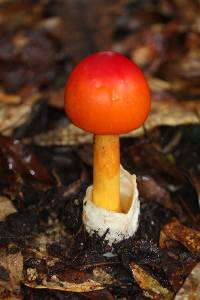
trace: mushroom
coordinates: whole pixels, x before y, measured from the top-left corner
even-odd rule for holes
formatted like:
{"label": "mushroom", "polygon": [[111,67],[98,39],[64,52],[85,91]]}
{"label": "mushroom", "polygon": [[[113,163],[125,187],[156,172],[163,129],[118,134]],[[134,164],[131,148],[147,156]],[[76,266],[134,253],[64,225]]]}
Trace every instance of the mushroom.
{"label": "mushroom", "polygon": [[93,185],[90,198],[91,196],[92,205],[96,208],[111,213],[126,214],[132,204],[123,205],[120,194],[120,173],[124,174],[124,170],[120,169],[120,154],[119,135],[129,132],[141,126],[147,117],[150,110],[150,95],[147,83],[140,69],[130,60],[124,56],[118,53],[110,51],[103,51],[91,55],[83,59],[73,70],[68,79],[65,89],[65,110],[67,115],[73,124],[84,130],[94,134],[93,173]]}

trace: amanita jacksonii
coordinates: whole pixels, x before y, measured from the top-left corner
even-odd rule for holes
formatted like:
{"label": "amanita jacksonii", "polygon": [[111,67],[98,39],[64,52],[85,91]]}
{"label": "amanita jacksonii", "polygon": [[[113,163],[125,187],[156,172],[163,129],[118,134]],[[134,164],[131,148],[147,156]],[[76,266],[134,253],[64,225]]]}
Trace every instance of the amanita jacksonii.
{"label": "amanita jacksonii", "polygon": [[65,107],[66,113],[73,124],[82,129],[94,134],[93,173],[93,184],[91,196],[92,205],[101,211],[110,211],[119,215],[126,214],[129,208],[124,208],[120,196],[120,162],[119,135],[129,132],[141,126],[147,117],[150,110],[150,93],[145,79],[139,68],[130,60],[124,56],[118,53],[110,51],[106,51],[93,54],[85,58],[75,67],[68,79],[65,89]]}

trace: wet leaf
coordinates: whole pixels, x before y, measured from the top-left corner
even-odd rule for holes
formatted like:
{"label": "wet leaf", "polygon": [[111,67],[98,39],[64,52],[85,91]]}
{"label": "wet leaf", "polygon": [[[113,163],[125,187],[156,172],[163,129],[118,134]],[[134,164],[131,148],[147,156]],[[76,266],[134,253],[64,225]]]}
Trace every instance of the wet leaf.
{"label": "wet leaf", "polygon": [[143,291],[144,295],[148,298],[155,299],[160,299],[160,300],[164,299],[168,300],[173,299],[173,293],[166,288],[160,285],[160,284],[158,281],[145,271],[138,265],[132,262],[130,265],[131,271],[134,278],[140,287]]}
{"label": "wet leaf", "polygon": [[48,172],[46,168],[39,162],[35,154],[32,152],[26,149],[24,149],[23,145],[17,140],[14,141],[6,137],[2,136],[0,136],[0,140],[1,150],[7,161],[8,166],[10,170],[13,170],[23,176],[27,176],[28,175],[47,183],[51,183],[53,181],[52,180],[48,174]]}
{"label": "wet leaf", "polygon": [[164,226],[160,234],[160,247],[162,248],[166,247],[167,244],[166,244],[168,240],[174,240],[179,242],[185,246],[188,250],[200,255],[200,231],[187,227],[182,224],[176,219],[174,217],[171,222]]}
{"label": "wet leaf", "polygon": [[138,187],[140,196],[149,201],[156,201],[168,208],[172,209],[173,207],[172,201],[169,193],[166,189],[157,183],[152,177],[148,176],[138,176],[137,179]]}

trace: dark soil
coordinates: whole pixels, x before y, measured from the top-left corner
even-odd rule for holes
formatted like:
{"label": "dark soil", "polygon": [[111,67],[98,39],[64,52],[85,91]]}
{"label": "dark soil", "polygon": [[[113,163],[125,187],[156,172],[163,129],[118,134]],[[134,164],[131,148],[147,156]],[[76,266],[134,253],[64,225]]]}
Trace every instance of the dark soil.
{"label": "dark soil", "polygon": [[[174,126],[154,126],[138,137],[121,138],[121,164],[131,173],[136,173],[141,205],[139,227],[134,237],[114,245],[112,250],[103,237],[88,236],[82,223],[82,204],[86,188],[92,183],[92,144],[87,141],[71,143],[61,131],[69,123],[63,110],[63,86],[72,67],[83,57],[89,53],[103,49],[117,50],[135,60],[143,70],[148,78],[162,80],[161,86],[153,85],[151,97],[159,103],[166,100],[181,106],[182,101],[198,103],[199,95],[198,78],[199,74],[196,66],[197,40],[196,18],[198,14],[198,6],[196,1],[184,1],[184,5],[180,5],[180,1],[69,1],[21,1],[4,1],[0,6],[0,91],[4,91],[4,96],[0,96],[0,109],[16,107],[14,117],[11,112],[6,119],[0,116],[0,213],[10,209],[0,221],[0,299],[47,300],[56,299],[108,299],[173,299],[192,270],[200,260],[199,238],[200,232],[200,212],[199,208],[200,188],[200,126],[190,124]],[[4,128],[2,123],[17,116],[18,110],[30,100],[31,112],[20,125],[14,121]],[[102,289],[98,290],[93,286],[89,291],[88,285],[91,280],[100,284]],[[21,96],[19,105],[8,95]],[[72,291],[66,290],[65,282],[74,284]],[[83,290],[77,290],[77,285],[85,283]],[[146,53],[142,60],[138,53]],[[3,204],[6,196],[8,208]],[[58,291],[58,286],[63,287],[62,291]],[[141,272],[136,274],[137,267]]]}

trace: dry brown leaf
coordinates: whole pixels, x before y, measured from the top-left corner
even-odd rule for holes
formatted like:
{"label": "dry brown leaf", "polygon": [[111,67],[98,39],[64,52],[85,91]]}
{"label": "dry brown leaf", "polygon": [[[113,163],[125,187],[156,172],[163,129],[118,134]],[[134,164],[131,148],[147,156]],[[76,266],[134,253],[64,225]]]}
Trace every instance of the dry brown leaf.
{"label": "dry brown leaf", "polygon": [[62,291],[71,292],[80,292],[78,293],[100,290],[104,289],[104,287],[99,283],[90,279],[86,280],[85,282],[79,283],[63,281],[59,280],[54,274],[49,282],[45,279],[47,278],[43,279],[42,284],[38,284],[34,282],[24,281],[24,284],[29,287],[39,289],[50,289]]}
{"label": "dry brown leaf", "polygon": [[[167,100],[161,101],[157,101],[153,100],[150,115],[145,123],[145,129],[150,130],[156,126],[165,125],[175,126],[185,124],[200,124],[200,102],[196,101],[171,101]],[[92,143],[92,134],[86,132],[82,130],[71,124],[64,127],[53,130],[43,134],[37,135],[33,138],[34,142],[39,145],[70,145],[86,143]],[[144,133],[144,128],[142,127],[125,135],[125,137],[134,136],[138,136]]]}
{"label": "dry brown leaf", "polygon": [[152,101],[151,111],[150,115],[145,124],[145,128],[148,130],[160,125],[167,125],[174,126],[186,124],[199,124],[200,122],[200,102],[198,101],[169,101],[171,100],[155,101],[156,100]]}
{"label": "dry brown leaf", "polygon": [[172,221],[163,227],[161,232],[160,233],[160,239],[159,243],[161,248],[167,247],[166,246],[166,244],[168,240],[174,240],[179,242],[182,244],[190,251],[200,255],[200,231],[195,230],[191,228],[189,228],[181,224],[178,220],[174,218]]}
{"label": "dry brown leaf", "polygon": [[140,287],[142,289],[145,296],[152,299],[162,300],[163,299],[168,300],[173,299],[173,293],[166,288],[160,285],[160,283],[158,281],[145,271],[138,265],[132,262],[130,265],[131,271],[134,278]]}
{"label": "dry brown leaf", "polygon": [[39,99],[40,95],[36,93],[25,99],[25,101],[21,101],[21,102],[14,105],[7,104],[3,103],[0,106],[0,133],[2,133],[7,136],[11,135],[14,130],[21,125],[26,122],[26,121],[30,114],[32,109],[32,105]]}
{"label": "dry brown leaf", "polygon": [[3,28],[4,25],[8,29],[16,29],[21,27],[22,26],[26,26],[30,25],[40,17],[42,10],[42,6],[37,4],[35,5],[31,3],[24,1],[5,1],[1,0],[0,5],[2,5],[0,11],[0,24]]}
{"label": "dry brown leaf", "polygon": [[45,96],[49,98],[48,103],[53,106],[57,108],[61,108],[62,109],[64,105],[64,90],[62,87],[61,89],[55,90],[51,90],[45,93],[44,96]]}
{"label": "dry brown leaf", "polygon": [[21,96],[16,94],[8,94],[2,91],[0,91],[0,103],[9,104],[17,104],[21,102]]}
{"label": "dry brown leaf", "polygon": [[16,212],[17,211],[12,203],[10,199],[4,196],[0,196],[0,222],[4,221],[7,216],[11,214]]}
{"label": "dry brown leaf", "polygon": [[0,254],[0,267],[4,270],[8,277],[4,281],[1,277],[0,282],[0,286],[1,290],[6,290],[14,292],[19,290],[20,288],[20,281],[22,280],[23,274],[23,257],[20,251],[13,254],[8,254],[7,256],[7,253],[5,249],[1,249]]}
{"label": "dry brown leaf", "polygon": [[177,294],[175,298],[175,300],[199,300],[200,294],[200,263],[198,263],[193,269],[192,271],[186,279],[182,287]]}
{"label": "dry brown leaf", "polygon": [[102,284],[102,285],[107,284],[107,285],[110,284],[110,285],[113,284],[114,280],[112,276],[106,272],[103,268],[102,268],[97,267],[93,269],[93,276],[94,280]]}

